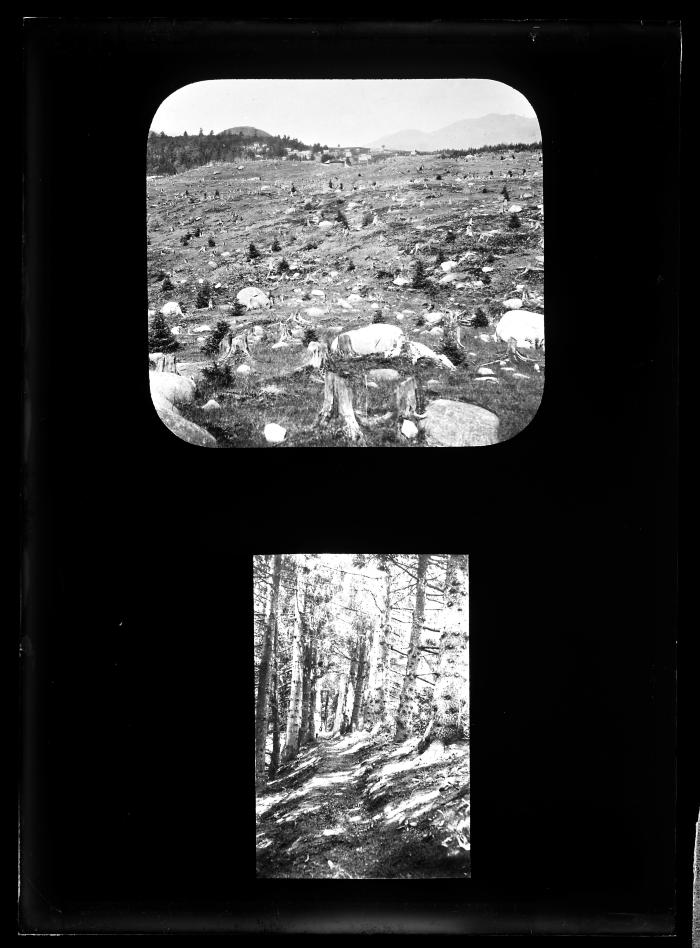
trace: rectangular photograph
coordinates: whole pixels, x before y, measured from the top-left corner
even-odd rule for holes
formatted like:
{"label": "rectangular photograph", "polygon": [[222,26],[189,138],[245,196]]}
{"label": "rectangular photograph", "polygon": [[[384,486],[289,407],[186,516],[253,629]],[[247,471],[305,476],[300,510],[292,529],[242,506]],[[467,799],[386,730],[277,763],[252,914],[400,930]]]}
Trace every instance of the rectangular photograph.
{"label": "rectangular photograph", "polygon": [[537,413],[545,381],[543,156],[539,119],[525,96],[502,82],[472,79],[390,80],[219,80],[193,83],[170,94],[154,115],[146,146],[148,344],[151,397],[161,421],[180,439],[207,447],[384,446],[478,447],[505,441],[522,431]]}
{"label": "rectangular photograph", "polygon": [[258,878],[410,879],[470,877],[469,657],[469,567],[467,554],[276,554],[255,556],[253,565],[255,698],[256,869]]}

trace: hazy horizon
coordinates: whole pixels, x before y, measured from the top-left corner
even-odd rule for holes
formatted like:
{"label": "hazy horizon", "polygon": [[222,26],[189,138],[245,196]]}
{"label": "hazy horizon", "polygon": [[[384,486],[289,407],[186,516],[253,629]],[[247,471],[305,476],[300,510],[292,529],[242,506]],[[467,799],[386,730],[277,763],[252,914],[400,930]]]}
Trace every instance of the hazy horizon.
{"label": "hazy horizon", "polygon": [[513,114],[537,120],[537,115],[524,95],[504,83],[483,79],[321,80],[292,79],[288,80],[209,80],[190,84],[175,91],[161,103],[151,123],[151,130],[171,135],[198,134],[200,127],[206,133],[236,126],[253,126],[274,135],[288,135],[309,144],[317,142],[331,146],[365,146],[377,139],[405,129],[414,129],[430,133],[458,121],[490,114]]}

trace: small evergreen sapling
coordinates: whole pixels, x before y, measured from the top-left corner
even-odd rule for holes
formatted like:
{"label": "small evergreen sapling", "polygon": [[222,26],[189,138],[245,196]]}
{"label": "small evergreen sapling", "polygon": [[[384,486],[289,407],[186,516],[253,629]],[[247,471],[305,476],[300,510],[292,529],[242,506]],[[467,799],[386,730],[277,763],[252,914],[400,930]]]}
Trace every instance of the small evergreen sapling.
{"label": "small evergreen sapling", "polygon": [[162,313],[156,313],[152,320],[148,338],[149,352],[162,352],[164,353],[176,351],[180,346],[178,340],[173,334],[169,327],[165,317]]}

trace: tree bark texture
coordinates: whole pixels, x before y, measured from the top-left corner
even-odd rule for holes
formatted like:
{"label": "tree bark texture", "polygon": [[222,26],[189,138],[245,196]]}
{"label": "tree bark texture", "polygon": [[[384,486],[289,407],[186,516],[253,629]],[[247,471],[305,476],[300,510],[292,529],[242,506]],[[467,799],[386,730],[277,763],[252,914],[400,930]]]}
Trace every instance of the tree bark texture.
{"label": "tree bark texture", "polygon": [[276,624],[273,654],[273,669],[271,685],[270,710],[272,731],[272,744],[271,757],[268,774],[268,779],[273,779],[278,771],[280,763],[281,747],[279,700],[279,662],[278,629]]}
{"label": "tree bark texture", "polygon": [[277,615],[282,555],[278,554],[273,557],[271,576],[266,608],[264,640],[259,670],[258,690],[256,705],[255,763],[256,784],[262,786],[265,782],[265,754],[268,730],[269,710],[269,695]]}
{"label": "tree bark texture", "polygon": [[364,438],[354,413],[352,385],[349,381],[336,373],[327,370],[325,380],[324,401],[316,423],[323,427],[336,418],[342,422],[346,435],[353,441],[362,441]]}
{"label": "tree bark texture", "polygon": [[468,722],[468,651],[469,629],[468,602],[468,574],[467,557],[462,555],[450,555],[448,560],[444,595],[445,615],[443,631],[440,639],[438,663],[438,676],[435,687],[432,708],[434,724],[430,738],[447,744],[464,736],[465,726]]}
{"label": "tree bark texture", "polygon": [[357,675],[353,703],[350,720],[350,730],[354,731],[360,726],[361,710],[362,706],[367,674],[367,662],[366,658],[367,640],[364,629],[360,636],[358,644],[357,671]]}
{"label": "tree bark texture", "polygon": [[298,754],[302,712],[304,665],[304,653],[306,641],[306,592],[308,580],[308,567],[300,556],[297,561],[297,571],[295,601],[295,618],[291,659],[291,680],[285,742],[283,757],[284,763]]}
{"label": "tree bark texture", "polygon": [[416,680],[420,656],[421,635],[425,612],[425,602],[426,576],[429,558],[428,554],[418,554],[416,595],[406,667],[396,719],[395,740],[400,741],[406,740],[411,734],[411,729],[416,707]]}

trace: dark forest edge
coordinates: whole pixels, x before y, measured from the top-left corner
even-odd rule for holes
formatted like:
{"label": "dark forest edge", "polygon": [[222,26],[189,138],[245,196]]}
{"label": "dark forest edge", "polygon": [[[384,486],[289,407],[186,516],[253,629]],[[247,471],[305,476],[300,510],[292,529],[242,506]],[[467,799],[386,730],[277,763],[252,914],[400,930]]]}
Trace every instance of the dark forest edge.
{"label": "dark forest edge", "polygon": [[[318,142],[308,145],[293,137],[272,135],[263,138],[237,133],[231,134],[210,132],[206,135],[202,130],[196,135],[167,136],[164,132],[150,131],[147,141],[147,175],[173,175],[195,168],[212,164],[271,159],[302,160],[294,151],[311,152],[311,160],[318,160],[322,163],[333,160],[335,150],[344,153],[344,149],[330,149]],[[502,143],[462,149],[439,150],[440,157],[459,158],[474,154],[498,152],[506,149],[514,152],[539,151],[542,147],[541,142],[528,143]],[[409,155],[409,151],[391,149],[386,154]],[[417,155],[429,153],[417,151]],[[258,150],[264,146],[264,151]]]}

